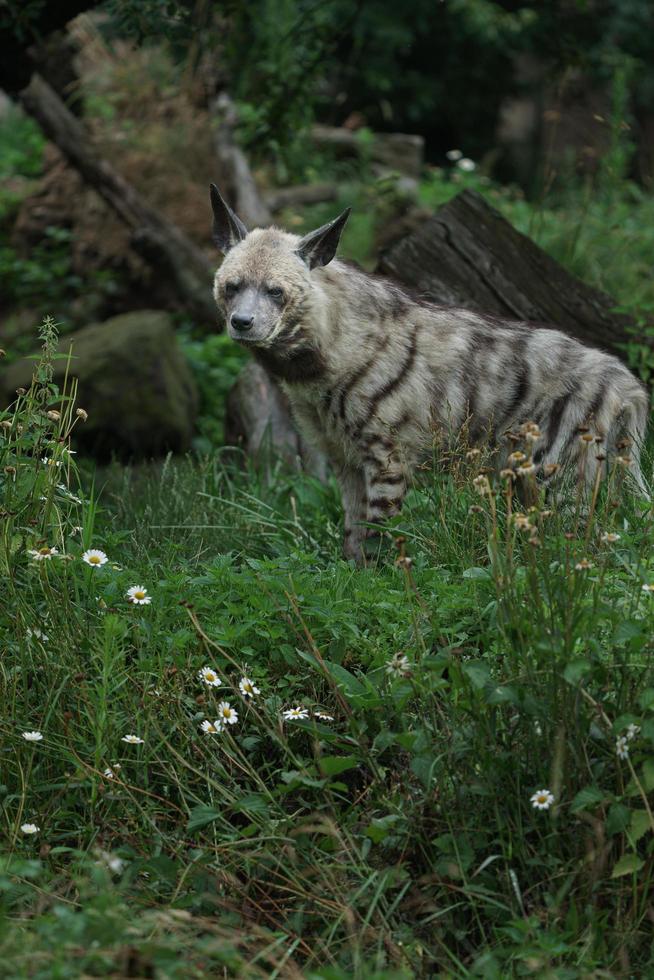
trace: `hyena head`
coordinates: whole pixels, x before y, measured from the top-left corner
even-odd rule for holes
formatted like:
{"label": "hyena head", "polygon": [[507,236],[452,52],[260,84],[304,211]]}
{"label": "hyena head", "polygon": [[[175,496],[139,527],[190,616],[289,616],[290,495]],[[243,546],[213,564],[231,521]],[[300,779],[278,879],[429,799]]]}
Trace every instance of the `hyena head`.
{"label": "hyena head", "polygon": [[292,349],[312,339],[302,335],[302,328],[311,321],[313,283],[310,270],[328,264],[335,254],[341,232],[349,215],[349,208],[333,221],[301,238],[276,228],[248,230],[222,198],[214,184],[210,188],[213,213],[213,240],[225,257],[215,276],[214,294],[219,310],[223,314],[230,337],[247,346],[266,349],[272,348],[283,357],[285,345]]}

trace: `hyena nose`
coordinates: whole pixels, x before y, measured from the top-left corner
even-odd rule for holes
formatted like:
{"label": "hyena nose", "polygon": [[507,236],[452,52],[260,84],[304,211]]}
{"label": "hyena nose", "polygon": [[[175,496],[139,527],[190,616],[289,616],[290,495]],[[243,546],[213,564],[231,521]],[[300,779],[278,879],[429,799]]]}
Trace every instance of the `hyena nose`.
{"label": "hyena nose", "polygon": [[235,313],[233,313],[231,317],[231,325],[235,330],[246,331],[252,327],[254,320],[254,316],[250,315],[251,316]]}

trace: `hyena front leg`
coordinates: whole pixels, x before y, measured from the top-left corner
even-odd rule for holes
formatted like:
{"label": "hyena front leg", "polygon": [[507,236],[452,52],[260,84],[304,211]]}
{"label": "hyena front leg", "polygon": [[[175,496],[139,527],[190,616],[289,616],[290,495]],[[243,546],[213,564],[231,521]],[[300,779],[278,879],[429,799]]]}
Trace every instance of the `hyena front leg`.
{"label": "hyena front leg", "polygon": [[[382,461],[370,455],[364,463],[364,469],[367,497],[367,520],[369,524],[383,525],[388,519],[400,513],[407,490],[407,483],[404,469],[396,453],[390,451]],[[379,535],[380,531],[368,528],[368,537]]]}
{"label": "hyena front leg", "polygon": [[367,529],[363,524],[367,519],[367,500],[366,483],[363,471],[352,466],[342,465],[337,472],[337,478],[340,486],[344,513],[344,534],[343,553],[345,558],[353,558],[361,564],[365,559],[365,552],[364,548]]}

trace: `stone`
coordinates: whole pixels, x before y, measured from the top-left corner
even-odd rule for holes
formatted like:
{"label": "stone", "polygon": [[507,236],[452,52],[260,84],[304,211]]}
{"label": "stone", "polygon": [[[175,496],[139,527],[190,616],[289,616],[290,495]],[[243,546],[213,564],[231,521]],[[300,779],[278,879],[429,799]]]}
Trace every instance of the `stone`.
{"label": "stone", "polygon": [[[195,384],[189,368],[177,344],[171,317],[166,311],[142,310],[117,316],[103,322],[90,325],[60,338],[57,350],[66,355],[72,347],[69,375],[78,379],[76,405],[88,412],[88,421],[76,424],[73,437],[76,448],[102,461],[115,456],[123,460],[156,457],[169,451],[184,452],[191,447],[198,400]],[[23,358],[2,371],[1,386],[8,400],[12,400],[18,387],[29,387],[35,360]],[[68,366],[68,358],[54,361],[54,380],[61,389]]]}

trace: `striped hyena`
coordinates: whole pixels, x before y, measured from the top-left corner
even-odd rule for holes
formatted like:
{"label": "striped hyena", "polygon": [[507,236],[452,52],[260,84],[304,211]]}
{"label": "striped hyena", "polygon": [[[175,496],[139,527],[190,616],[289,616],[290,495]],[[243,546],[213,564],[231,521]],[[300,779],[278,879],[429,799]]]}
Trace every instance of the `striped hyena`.
{"label": "striped hyena", "polygon": [[[649,403],[643,387],[617,358],[583,345],[558,331],[416,300],[392,282],[376,278],[333,259],[349,211],[303,238],[273,227],[249,232],[212,185],[213,239],[226,256],[215,277],[214,293],[231,337],[248,348],[288,392],[296,420],[309,439],[327,454],[340,481],[345,517],[344,554],[361,560],[369,526],[399,513],[413,469],[433,453],[434,432],[456,435],[466,429],[469,441],[493,440],[500,467],[514,447],[505,435],[532,420],[541,433],[532,458],[540,478],[546,480],[560,467],[584,466],[584,479],[593,484],[602,459],[617,451],[624,440],[631,440],[631,475],[644,493],[638,455],[645,431]],[[585,426],[601,443],[590,453],[578,435]]]}

